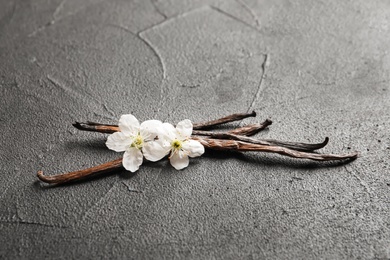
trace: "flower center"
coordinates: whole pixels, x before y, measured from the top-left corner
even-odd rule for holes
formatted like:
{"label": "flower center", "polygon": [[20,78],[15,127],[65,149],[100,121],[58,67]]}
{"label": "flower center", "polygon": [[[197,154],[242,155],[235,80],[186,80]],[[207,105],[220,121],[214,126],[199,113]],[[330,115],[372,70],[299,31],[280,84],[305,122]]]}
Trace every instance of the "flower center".
{"label": "flower center", "polygon": [[182,141],[181,141],[177,139],[176,139],[172,141],[171,144],[171,145],[174,150],[178,150],[182,148]]}
{"label": "flower center", "polygon": [[137,137],[136,135],[133,139],[133,144],[132,142],[131,147],[134,147],[138,149],[141,149],[143,146],[144,141],[141,135],[138,132]]}

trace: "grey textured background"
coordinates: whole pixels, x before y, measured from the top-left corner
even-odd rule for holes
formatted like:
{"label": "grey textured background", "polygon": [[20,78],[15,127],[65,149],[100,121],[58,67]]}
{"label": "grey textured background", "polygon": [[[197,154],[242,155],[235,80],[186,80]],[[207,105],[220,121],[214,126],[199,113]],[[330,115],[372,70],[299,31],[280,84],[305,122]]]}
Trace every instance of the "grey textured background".
{"label": "grey textured background", "polygon": [[[389,174],[390,94],[390,2],[386,0],[310,1],[266,0],[131,0],[56,0],[12,1],[0,0],[0,164],[0,259],[84,258],[89,259],[128,258],[259,259],[390,259],[390,178]],[[362,156],[351,164],[340,166],[295,160],[275,155],[255,153],[239,154],[209,153],[192,161],[187,169],[178,172],[164,162],[146,164],[135,174],[123,171],[73,185],[51,188],[37,181],[36,172],[42,170],[49,175],[93,166],[121,156],[105,148],[106,135],[76,131],[70,124],[76,120],[115,123],[121,114],[133,113],[141,120],[154,118],[174,123],[186,118],[197,122],[251,109],[258,111],[258,117],[244,120],[241,124],[273,119],[274,125],[258,136],[276,139],[317,142],[329,135],[331,142],[323,151],[339,153],[358,150]]]}

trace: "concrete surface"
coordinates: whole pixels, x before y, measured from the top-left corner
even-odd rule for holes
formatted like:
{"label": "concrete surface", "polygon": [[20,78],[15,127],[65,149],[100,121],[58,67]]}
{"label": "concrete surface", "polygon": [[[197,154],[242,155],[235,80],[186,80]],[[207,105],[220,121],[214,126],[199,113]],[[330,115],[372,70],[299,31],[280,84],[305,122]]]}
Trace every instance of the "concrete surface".
{"label": "concrete surface", "polygon": [[[269,0],[159,0],[150,1],[54,0],[14,1],[0,0],[0,145],[0,259],[7,259],[333,259],[390,259],[390,178],[389,173],[390,115],[390,2],[386,0],[307,1]],[[80,183],[52,188],[37,181],[36,173],[39,169],[52,174],[93,166],[121,156],[105,148],[106,135],[76,131],[70,124],[76,120],[115,123],[121,114],[133,113],[141,120],[154,118],[174,123],[186,118],[196,122],[255,109],[259,117],[244,120],[241,124],[272,118],[274,125],[258,136],[277,139],[316,142],[329,135],[331,141],[323,152],[343,153],[354,150],[360,151],[361,158],[345,166],[295,160],[275,155],[255,153],[239,154],[209,153],[192,161],[187,169],[177,172],[165,162],[145,165],[135,174],[123,171]]]}

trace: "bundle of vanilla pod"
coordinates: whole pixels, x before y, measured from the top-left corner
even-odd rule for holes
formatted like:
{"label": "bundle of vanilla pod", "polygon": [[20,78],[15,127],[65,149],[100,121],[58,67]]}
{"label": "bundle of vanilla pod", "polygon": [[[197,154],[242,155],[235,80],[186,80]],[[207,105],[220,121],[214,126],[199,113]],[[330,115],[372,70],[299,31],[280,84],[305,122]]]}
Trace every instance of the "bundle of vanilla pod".
{"label": "bundle of vanilla pod", "polygon": [[121,115],[118,125],[103,124],[91,122],[81,123],[77,122],[72,125],[80,130],[97,132],[109,134],[106,144],[108,148],[117,152],[124,152],[123,157],[91,168],[52,176],[44,175],[42,171],[38,171],[38,177],[42,182],[58,184],[83,179],[89,176],[114,170],[122,167],[129,171],[134,172],[138,170],[144,159],[153,162],[168,158],[172,166],[178,170],[186,168],[189,164],[189,158],[200,156],[204,153],[205,149],[228,151],[254,151],[274,153],[295,158],[322,161],[338,161],[349,162],[357,158],[357,152],[342,155],[330,154],[320,154],[315,151],[326,146],[329,140],[327,136],[322,143],[308,143],[290,142],[267,139],[258,139],[250,137],[271,125],[272,121],[268,119],[261,123],[246,125],[226,132],[210,131],[213,127],[227,123],[241,120],[248,117],[256,117],[256,113],[238,113],[207,122],[193,124],[189,119],[184,119],[175,125],[157,120],[147,120],[141,123],[131,114]]}

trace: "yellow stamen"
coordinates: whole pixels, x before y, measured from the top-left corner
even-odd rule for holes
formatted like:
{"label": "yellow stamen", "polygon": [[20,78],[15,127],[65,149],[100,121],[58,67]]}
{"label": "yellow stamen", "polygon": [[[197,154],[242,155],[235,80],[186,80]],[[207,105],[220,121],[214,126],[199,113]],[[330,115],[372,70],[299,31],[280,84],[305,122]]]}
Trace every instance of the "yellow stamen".
{"label": "yellow stamen", "polygon": [[132,141],[131,147],[134,147],[138,149],[141,149],[143,146],[144,141],[141,135],[139,134],[133,138],[133,143]]}
{"label": "yellow stamen", "polygon": [[173,150],[180,150],[182,147],[182,141],[181,141],[177,139],[173,140],[171,143],[171,147],[172,145]]}

